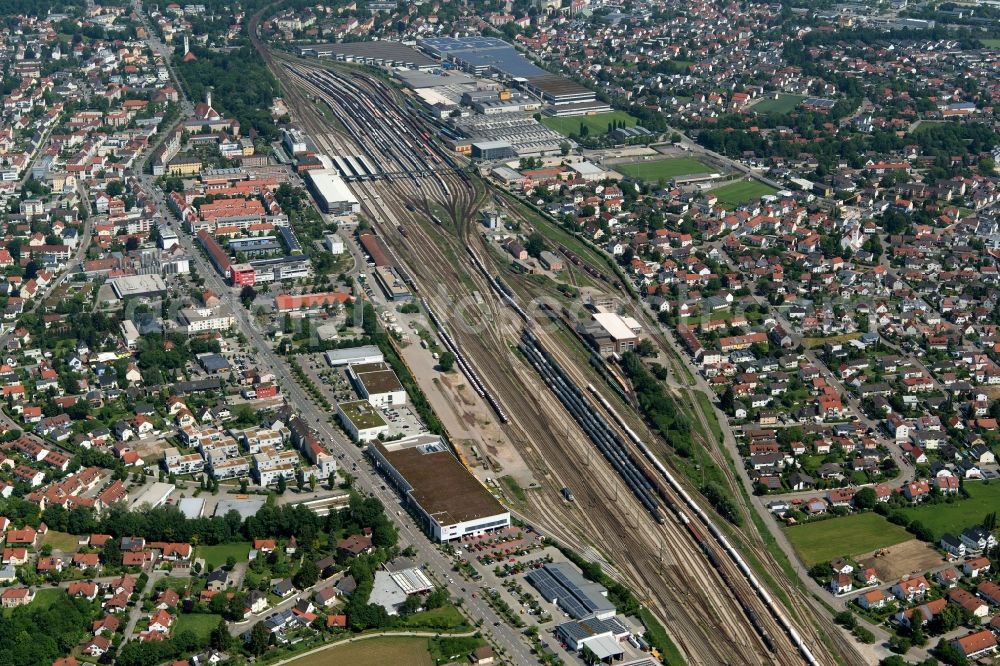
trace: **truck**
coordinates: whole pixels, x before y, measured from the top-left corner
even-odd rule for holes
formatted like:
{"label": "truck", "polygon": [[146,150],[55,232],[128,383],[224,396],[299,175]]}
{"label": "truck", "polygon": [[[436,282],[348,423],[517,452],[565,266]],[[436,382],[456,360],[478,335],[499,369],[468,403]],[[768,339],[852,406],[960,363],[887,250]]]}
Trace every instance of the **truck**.
{"label": "truck", "polygon": [[574,495],[568,487],[564,487],[560,490],[563,496],[566,501],[571,502],[575,501]]}

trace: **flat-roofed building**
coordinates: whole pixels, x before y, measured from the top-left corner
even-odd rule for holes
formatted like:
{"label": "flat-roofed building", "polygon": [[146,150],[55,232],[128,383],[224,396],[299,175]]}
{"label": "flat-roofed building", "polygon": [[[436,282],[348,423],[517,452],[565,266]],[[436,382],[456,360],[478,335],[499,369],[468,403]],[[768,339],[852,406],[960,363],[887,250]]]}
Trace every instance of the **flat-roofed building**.
{"label": "flat-roofed building", "polygon": [[398,405],[404,405],[407,401],[406,393],[395,373],[385,362],[380,363],[354,364],[349,366],[348,373],[359,394],[373,405],[382,408]]}
{"label": "flat-roofed building", "polygon": [[635,349],[638,345],[641,326],[634,318],[622,316],[614,313],[600,312],[593,315],[592,321],[581,324],[581,331],[584,336],[599,353],[604,356],[609,356],[616,353],[621,354]]}
{"label": "flat-roofed building", "polygon": [[325,357],[328,364],[332,367],[337,367],[355,364],[382,363],[384,360],[383,354],[377,346],[371,345],[365,345],[363,346],[330,350],[325,353]]}
{"label": "flat-roofed building", "polygon": [[386,443],[375,440],[367,450],[378,469],[391,480],[423,518],[424,524],[431,537],[442,542],[510,527],[511,521],[510,513],[500,503],[458,460],[439,437],[431,435],[419,435],[402,440]]}
{"label": "flat-roofed building", "polygon": [[130,297],[156,297],[167,293],[167,285],[161,276],[154,274],[145,274],[115,278],[111,282],[112,289],[117,297],[123,300]]}
{"label": "flat-roofed building", "polygon": [[339,403],[337,414],[340,421],[353,440],[360,442],[370,442],[388,431],[388,426],[385,420],[376,408],[366,399]]}

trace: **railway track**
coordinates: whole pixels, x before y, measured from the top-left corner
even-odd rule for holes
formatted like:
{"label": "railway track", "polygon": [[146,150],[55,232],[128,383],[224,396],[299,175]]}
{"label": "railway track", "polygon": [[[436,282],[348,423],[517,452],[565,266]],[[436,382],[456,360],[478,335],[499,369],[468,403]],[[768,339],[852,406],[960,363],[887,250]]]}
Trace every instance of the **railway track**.
{"label": "railway track", "polygon": [[[653,523],[609,466],[601,462],[575,422],[543,385],[519,372],[503,371],[522,363],[509,347],[521,332],[500,300],[487,299],[488,316],[454,329],[455,342],[474,362],[491,369],[483,381],[514,419],[506,428],[528,462],[554,483],[532,496],[538,515],[534,524],[582,551],[593,548],[594,535],[615,536],[619,541],[604,557],[615,562],[611,574],[637,588],[653,611],[661,618],[693,664],[747,663],[750,656],[761,663],[802,664],[792,651],[768,645],[769,639],[747,622],[745,610],[729,596],[746,592],[723,589],[728,579],[704,566],[704,558],[692,544],[690,534],[674,522]],[[420,169],[417,161],[413,177],[353,184],[401,268],[405,265],[414,285],[440,285],[469,294],[474,287],[487,294],[491,284],[466,265],[463,250],[479,238],[469,238],[470,224],[484,197],[461,171]],[[356,151],[369,157],[380,150],[379,169],[389,169],[388,160],[404,161],[412,158],[399,148],[368,138],[371,128],[363,123],[345,125],[353,134],[332,131],[301,94],[288,91],[305,128],[327,151]],[[309,75],[302,71],[292,76],[306,89],[326,96],[348,116],[347,109],[363,114],[366,107],[348,103],[348,95],[374,94],[371,82],[332,83],[328,75]],[[458,311],[451,295],[431,290],[424,296],[432,306],[453,315]],[[437,229],[422,217],[433,216],[431,204],[449,213],[454,229]],[[577,507],[566,504],[554,489],[572,485],[578,498]],[[434,150],[423,153],[424,167],[434,164]],[[582,489],[574,479],[588,478]],[[410,145],[413,155],[422,156]]]}

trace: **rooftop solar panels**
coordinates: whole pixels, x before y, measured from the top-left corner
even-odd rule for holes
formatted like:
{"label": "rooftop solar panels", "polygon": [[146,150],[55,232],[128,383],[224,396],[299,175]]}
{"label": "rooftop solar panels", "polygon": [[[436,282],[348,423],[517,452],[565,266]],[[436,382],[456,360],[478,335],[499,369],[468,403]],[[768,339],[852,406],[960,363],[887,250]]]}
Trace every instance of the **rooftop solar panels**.
{"label": "rooftop solar panels", "polygon": [[580,619],[598,613],[614,610],[614,606],[603,596],[603,587],[595,583],[586,582],[576,571],[561,563],[547,565],[541,569],[530,572],[526,578],[546,600],[554,600],[571,618]]}

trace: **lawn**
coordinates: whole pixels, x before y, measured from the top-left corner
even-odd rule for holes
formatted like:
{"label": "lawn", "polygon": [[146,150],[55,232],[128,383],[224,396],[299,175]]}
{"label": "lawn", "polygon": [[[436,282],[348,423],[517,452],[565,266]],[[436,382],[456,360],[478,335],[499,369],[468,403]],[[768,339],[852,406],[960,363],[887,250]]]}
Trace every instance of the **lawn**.
{"label": "lawn", "polygon": [[1000,38],[981,38],[980,40],[986,48],[996,49],[1000,49]]}
{"label": "lawn", "polygon": [[777,192],[774,188],[754,180],[741,180],[710,191],[717,196],[720,204],[727,208],[734,208],[741,204]]}
{"label": "lawn", "polygon": [[608,133],[608,124],[624,122],[626,126],[631,127],[637,125],[637,119],[622,111],[615,111],[594,115],[570,117],[553,117],[542,115],[541,122],[547,127],[567,136],[571,134],[581,135],[581,125],[588,127],[589,136],[600,136]]}
{"label": "lawn", "polygon": [[50,530],[45,536],[42,543],[49,545],[55,550],[71,553],[75,553],[78,549],[78,537],[67,533]]}
{"label": "lawn", "polygon": [[174,631],[175,633],[185,630],[190,630],[201,639],[207,641],[210,635],[211,631],[217,627],[222,616],[217,614],[190,613],[178,615]]}
{"label": "lawn", "polygon": [[207,566],[217,568],[225,565],[229,556],[236,557],[237,562],[244,562],[248,560],[249,553],[251,545],[249,542],[235,542],[233,543],[223,544],[211,546],[200,546],[196,548],[195,558],[204,558]]}
{"label": "lawn", "polygon": [[657,181],[661,179],[668,179],[679,176],[714,172],[712,168],[696,159],[690,158],[670,158],[660,160],[614,165],[612,168],[620,173],[647,181]]}
{"label": "lawn", "polygon": [[883,517],[873,512],[842,517],[786,528],[786,535],[807,567],[839,557],[851,557],[901,543],[913,538],[906,530],[889,522]]}
{"label": "lawn", "polygon": [[66,593],[62,588],[46,588],[37,590],[35,598],[31,605],[32,608],[39,609],[49,608],[55,601],[59,597]]}
{"label": "lawn", "polygon": [[785,114],[790,112],[796,108],[806,96],[782,93],[775,100],[770,97],[765,98],[752,106],[752,110],[758,113],[767,114]]}
{"label": "lawn", "polygon": [[963,484],[970,497],[950,504],[931,504],[903,509],[904,513],[912,520],[918,520],[931,530],[938,540],[944,532],[949,532],[957,536],[963,529],[981,524],[986,514],[997,509],[1000,504],[1000,483],[992,482],[988,484],[978,481],[970,481]]}
{"label": "lawn", "polygon": [[401,618],[399,626],[414,630],[433,630],[445,632],[461,632],[469,630],[469,626],[465,618],[453,604],[449,603],[441,607],[412,614]]}
{"label": "lawn", "polygon": [[327,666],[331,664],[349,664],[353,666],[382,666],[386,664],[401,666],[433,666],[433,661],[428,650],[428,642],[427,638],[405,637],[383,637],[375,639],[370,639],[347,644],[337,645],[294,660],[290,663],[296,666]]}

